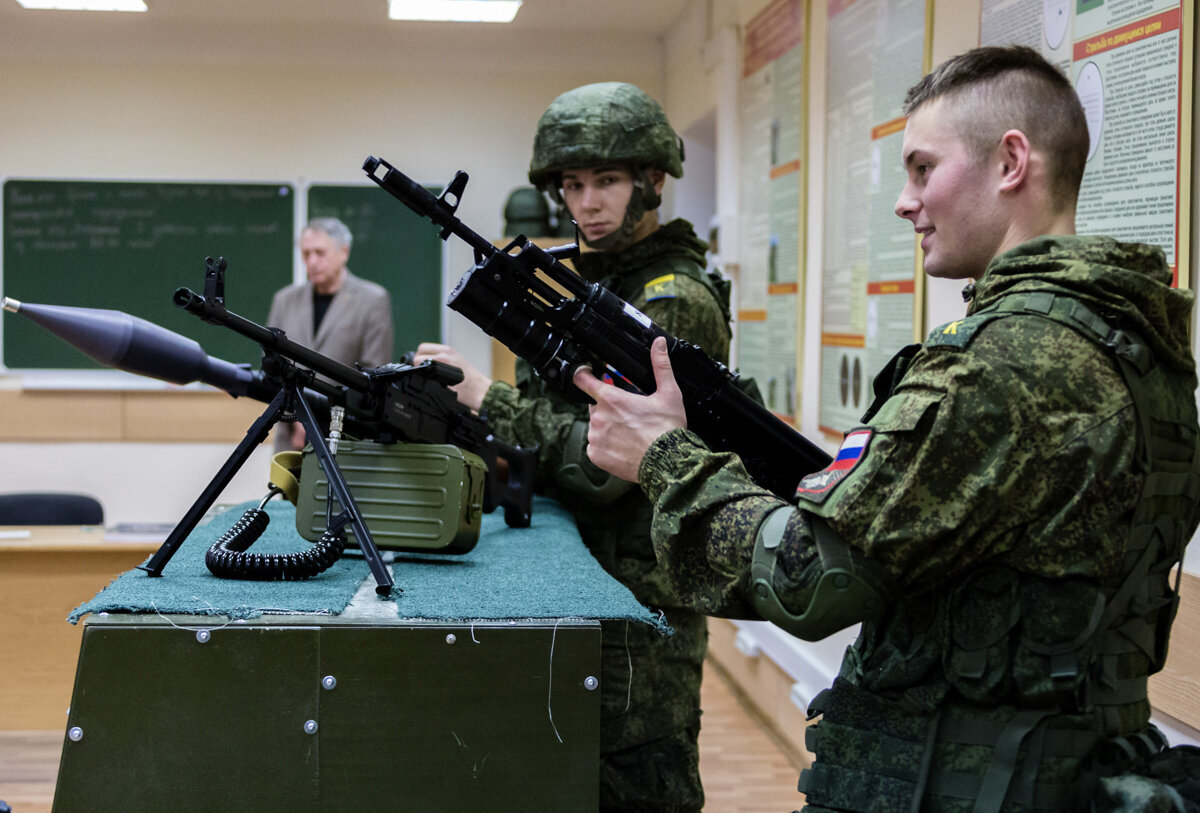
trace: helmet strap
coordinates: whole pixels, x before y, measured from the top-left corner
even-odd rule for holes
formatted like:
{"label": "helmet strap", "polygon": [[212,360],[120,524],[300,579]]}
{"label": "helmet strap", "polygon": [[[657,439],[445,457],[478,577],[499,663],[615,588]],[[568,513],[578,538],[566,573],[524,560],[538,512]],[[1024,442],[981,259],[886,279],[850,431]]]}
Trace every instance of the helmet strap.
{"label": "helmet strap", "polygon": [[562,177],[561,172],[552,172],[537,186],[540,190],[546,193],[557,206],[564,207],[565,203],[562,194]]}

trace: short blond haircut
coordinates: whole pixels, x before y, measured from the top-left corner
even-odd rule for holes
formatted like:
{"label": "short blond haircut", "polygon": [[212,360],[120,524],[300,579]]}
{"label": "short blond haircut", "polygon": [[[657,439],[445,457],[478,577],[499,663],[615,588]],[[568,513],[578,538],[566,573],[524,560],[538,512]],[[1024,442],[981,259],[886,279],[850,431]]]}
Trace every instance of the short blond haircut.
{"label": "short blond haircut", "polygon": [[996,147],[1004,133],[1013,128],[1024,133],[1033,147],[1048,156],[1048,184],[1052,202],[1061,209],[1075,206],[1086,163],[1089,146],[1087,121],[1079,98],[1067,77],[1033,49],[1024,46],[980,47],[946,60],[908,91],[903,105],[906,117],[934,100],[942,100],[949,109],[950,123],[975,158],[981,160]]}

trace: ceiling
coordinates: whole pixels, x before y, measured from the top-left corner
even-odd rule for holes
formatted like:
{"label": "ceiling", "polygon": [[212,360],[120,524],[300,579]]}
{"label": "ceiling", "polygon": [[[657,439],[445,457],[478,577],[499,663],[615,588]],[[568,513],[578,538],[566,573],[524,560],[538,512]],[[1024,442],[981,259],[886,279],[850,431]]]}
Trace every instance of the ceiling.
{"label": "ceiling", "polygon": [[[146,0],[150,15],[159,15],[181,25],[198,22],[216,22],[231,26],[269,24],[275,20],[320,25],[379,25],[440,26],[435,23],[409,23],[387,20],[387,0]],[[688,0],[526,0],[512,24],[478,24],[485,28],[548,32],[559,30],[579,31],[581,25],[593,31],[661,34],[672,24]],[[3,0],[14,6],[16,0]]]}
{"label": "ceiling", "polygon": [[600,48],[658,41],[678,19],[690,0],[526,0],[512,24],[471,24],[389,21],[386,0],[147,0],[147,13],[104,13],[25,10],[14,0],[0,0],[0,58],[88,60],[196,59],[212,53],[222,59],[236,48],[251,59],[259,52],[264,60],[304,54],[310,61],[372,61],[371,53],[414,47],[425,53],[439,46],[449,50],[485,49],[500,54],[546,45],[551,49],[565,47],[564,40],[584,41]]}

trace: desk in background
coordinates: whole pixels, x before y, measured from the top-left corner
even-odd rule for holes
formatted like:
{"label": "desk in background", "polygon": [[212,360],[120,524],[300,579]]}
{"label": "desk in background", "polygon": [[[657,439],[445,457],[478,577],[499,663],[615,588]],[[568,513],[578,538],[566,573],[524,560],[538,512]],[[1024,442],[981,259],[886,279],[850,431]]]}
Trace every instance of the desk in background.
{"label": "desk in background", "polygon": [[4,531],[29,531],[28,538],[0,538],[0,638],[5,668],[0,670],[0,730],[56,730],[64,727],[82,635],[81,628],[67,623],[67,617],[82,599],[97,593],[119,574],[142,563],[159,545],[153,542],[105,542],[103,528],[44,526],[29,528],[0,528]]}

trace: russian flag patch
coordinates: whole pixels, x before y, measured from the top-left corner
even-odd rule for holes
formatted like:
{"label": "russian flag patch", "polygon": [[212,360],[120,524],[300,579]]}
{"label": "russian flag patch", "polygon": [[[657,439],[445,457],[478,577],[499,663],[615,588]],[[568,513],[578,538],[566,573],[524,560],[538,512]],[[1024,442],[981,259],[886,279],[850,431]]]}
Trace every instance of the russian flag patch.
{"label": "russian flag patch", "polygon": [[865,456],[873,431],[868,428],[853,431],[846,435],[832,462],[825,469],[805,476],[797,486],[796,497],[819,503],[823,501],[837,484],[848,475]]}

